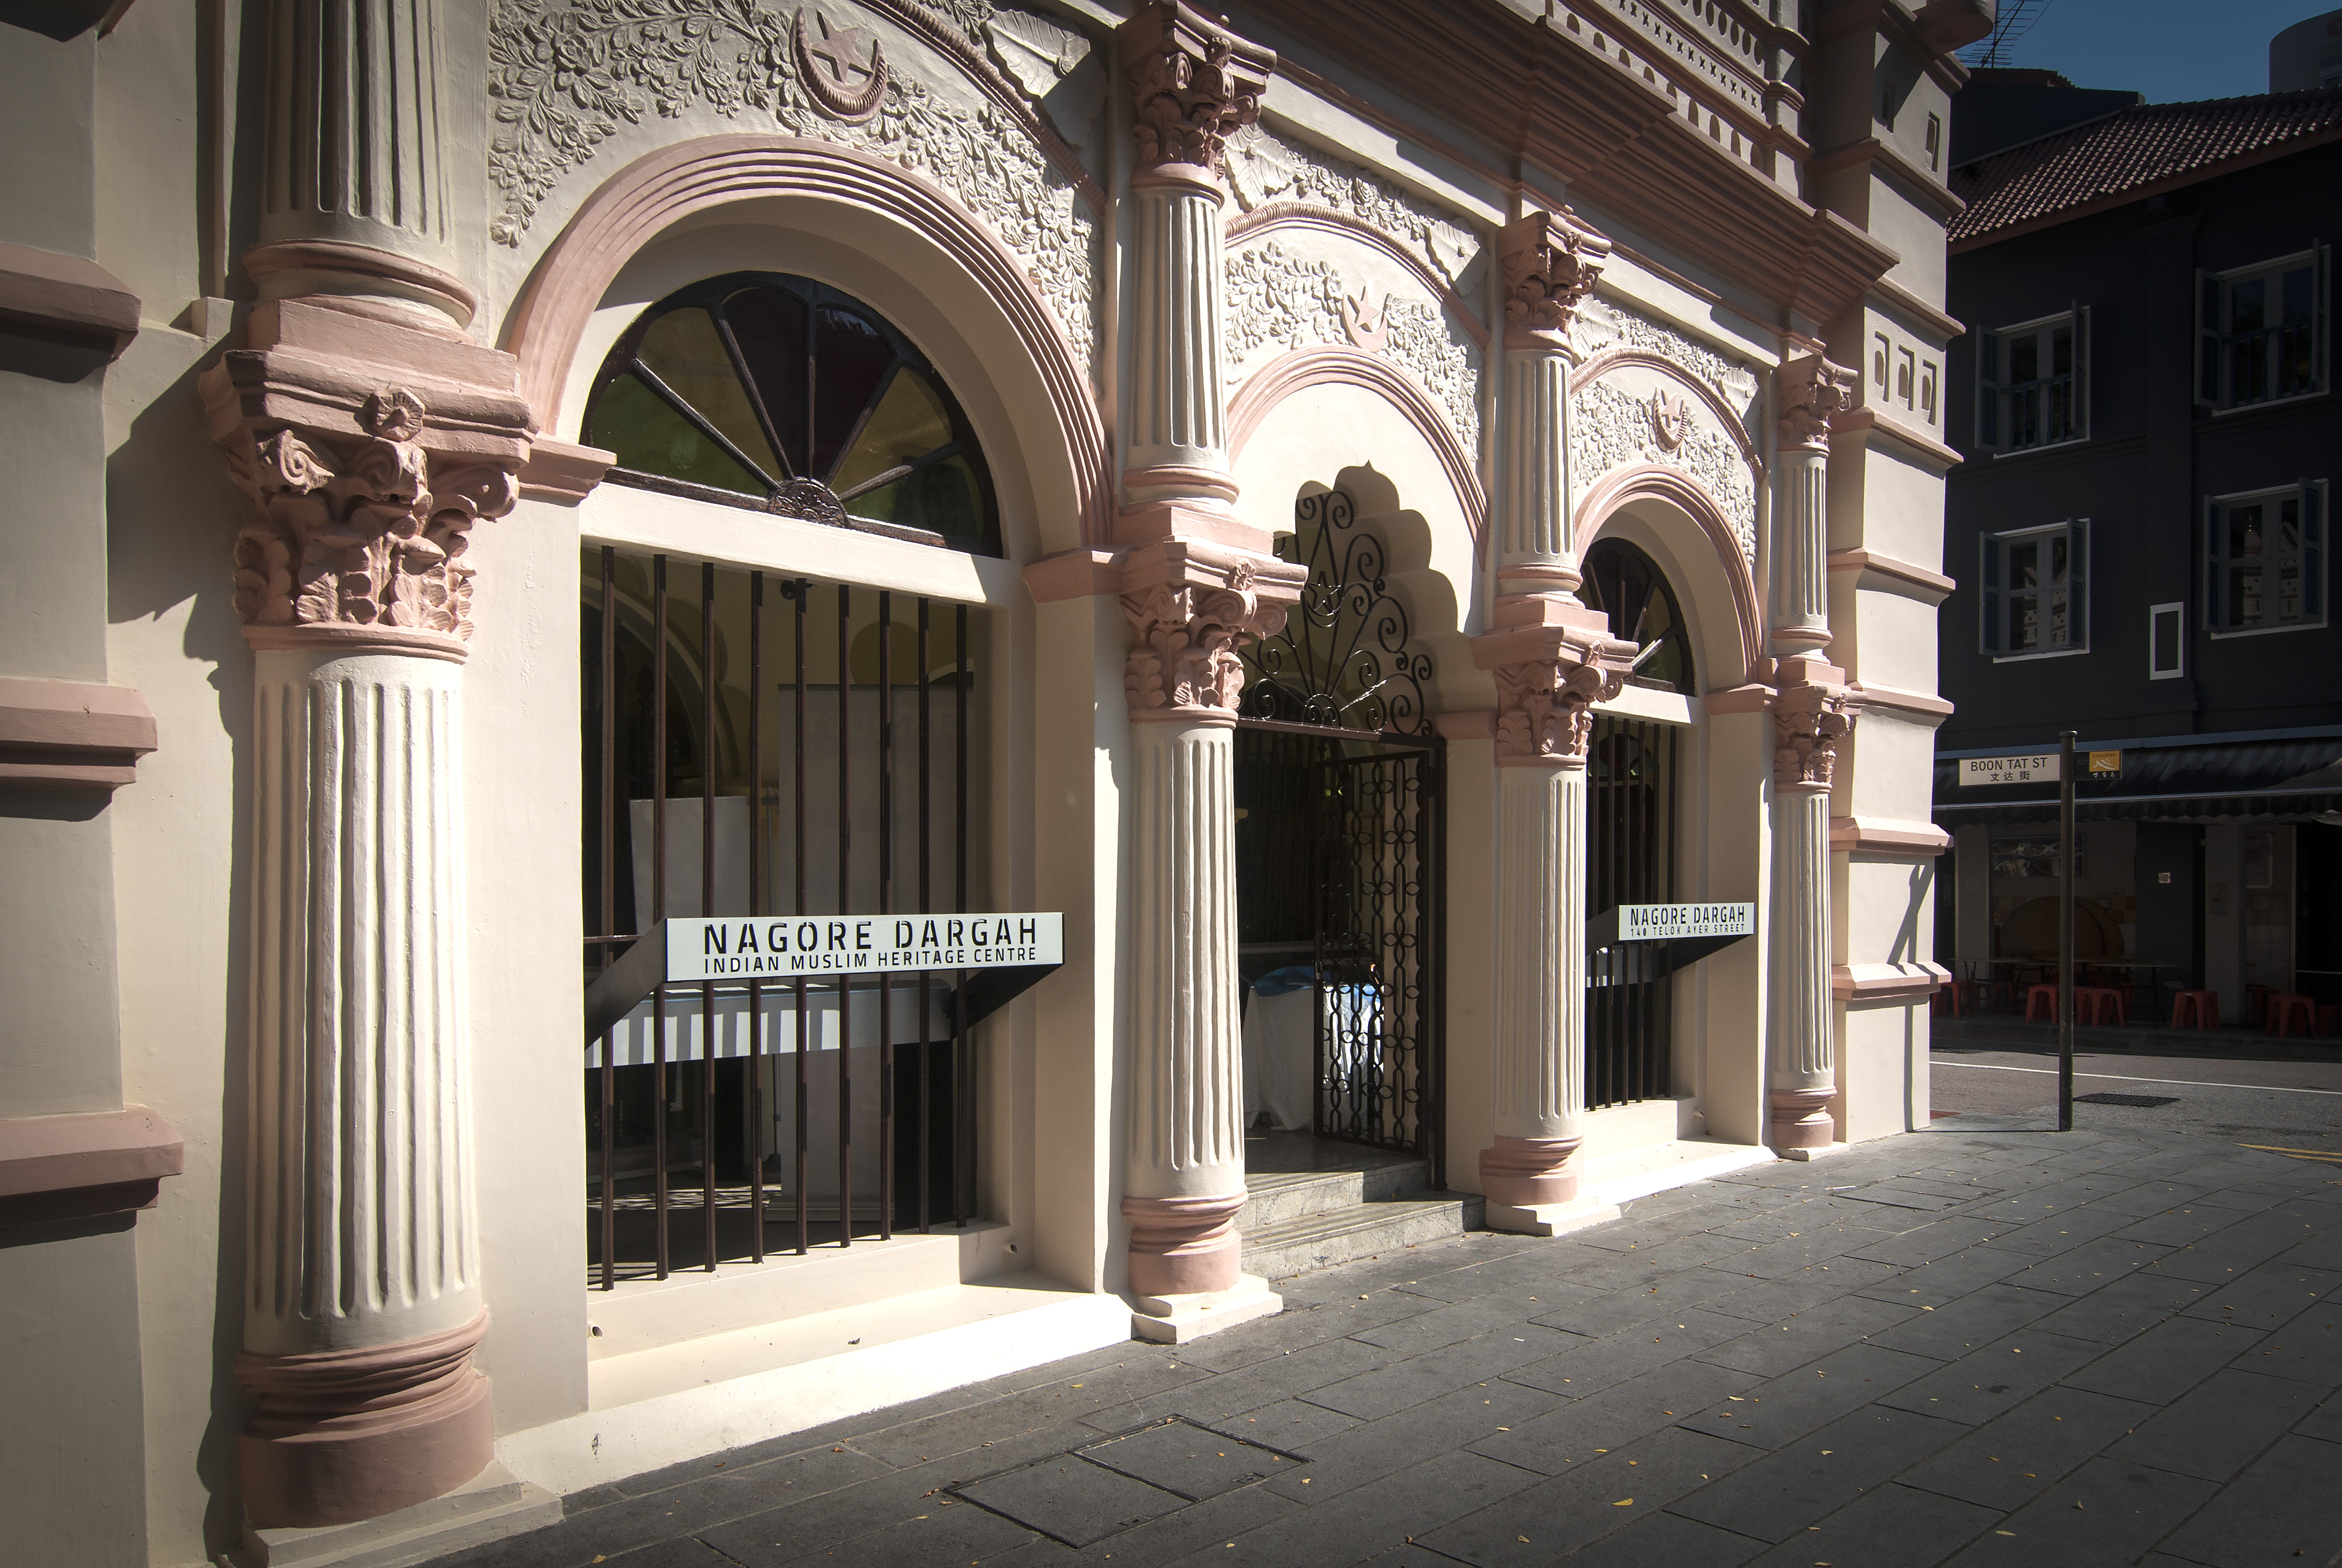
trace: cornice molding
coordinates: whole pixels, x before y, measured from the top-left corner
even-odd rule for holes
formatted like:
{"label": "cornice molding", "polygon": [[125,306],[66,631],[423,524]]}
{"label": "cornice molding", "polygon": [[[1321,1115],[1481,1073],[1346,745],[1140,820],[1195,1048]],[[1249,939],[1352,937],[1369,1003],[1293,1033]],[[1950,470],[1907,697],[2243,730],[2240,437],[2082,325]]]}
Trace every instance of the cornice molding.
{"label": "cornice molding", "polygon": [[1916,293],[1885,275],[1873,282],[1868,292],[1874,300],[1888,309],[1902,314],[1920,328],[1939,350],[1967,332],[1966,325]]}
{"label": "cornice molding", "polygon": [[1838,172],[1866,163],[1881,163],[1891,169],[1947,222],[1967,209],[1967,202],[1947,188],[1939,177],[1912,161],[1898,145],[1874,135],[1815,155],[1808,166],[1818,176]]}
{"label": "cornice molding", "polygon": [[1954,704],[1936,694],[1868,683],[1856,679],[1850,688],[1858,693],[1868,713],[1891,714],[1905,721],[1934,728],[1955,712]]}
{"label": "cornice molding", "polygon": [[157,727],[152,712],[136,690],[60,680],[0,679],[0,785],[114,789],[134,782],[137,759],[157,749]]}
{"label": "cornice molding", "polygon": [[1858,573],[1862,578],[1857,587],[1877,587],[1931,605],[1939,604],[1957,586],[1954,579],[1914,564],[1867,549],[1831,551],[1825,559],[1828,573]]}
{"label": "cornice molding", "polygon": [[1931,823],[1863,816],[1834,816],[1829,819],[1829,842],[1831,850],[1883,858],[1911,859],[1932,858],[1944,853],[1952,844],[1949,833]]}
{"label": "cornice molding", "polygon": [[0,243],[0,328],[45,338],[102,346],[110,359],[118,357],[140,329],[141,302],[118,278],[95,262],[25,245]]}
{"label": "cornice molding", "polygon": [[1867,405],[1833,415],[1830,423],[1832,435],[1860,436],[1867,440],[1874,430],[1879,438],[1901,446],[1919,461],[1940,473],[1965,462],[1959,453],[1888,414]]}
{"label": "cornice molding", "polygon": [[1909,1004],[1925,1001],[1952,979],[1948,971],[1930,962],[1909,963],[1883,963],[1832,965],[1832,995],[1836,1001],[1855,1004]]}
{"label": "cornice molding", "polygon": [[65,1219],[83,1219],[152,1207],[158,1201],[160,1180],[184,1173],[184,1139],[165,1117],[144,1106],[129,1106],[116,1112],[0,1119],[0,1228]]}

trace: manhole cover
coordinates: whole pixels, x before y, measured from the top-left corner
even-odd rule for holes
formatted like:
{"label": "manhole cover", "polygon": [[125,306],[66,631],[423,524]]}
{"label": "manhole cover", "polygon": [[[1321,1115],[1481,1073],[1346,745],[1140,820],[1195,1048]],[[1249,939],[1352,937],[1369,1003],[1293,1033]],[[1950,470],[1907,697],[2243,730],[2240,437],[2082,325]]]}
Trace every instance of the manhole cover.
{"label": "manhole cover", "polygon": [[2096,1093],[2074,1097],[2076,1103],[2144,1108],[2160,1107],[2178,1103],[2177,1097],[2161,1096],[2118,1093]]}

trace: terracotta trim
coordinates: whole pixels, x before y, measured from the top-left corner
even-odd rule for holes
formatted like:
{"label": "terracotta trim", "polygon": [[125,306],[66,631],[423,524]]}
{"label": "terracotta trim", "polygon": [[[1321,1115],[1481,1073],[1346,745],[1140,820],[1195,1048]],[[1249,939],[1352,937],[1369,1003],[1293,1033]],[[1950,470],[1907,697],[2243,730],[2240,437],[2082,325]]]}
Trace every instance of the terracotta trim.
{"label": "terracotta trim", "polygon": [[1130,1226],[1127,1256],[1129,1288],[1136,1294],[1156,1297],[1208,1293],[1234,1287],[1240,1273],[1241,1239],[1235,1223],[1250,1194],[1242,1188],[1230,1194],[1156,1198],[1124,1196],[1119,1212]]}
{"label": "terracotta trim", "polygon": [[[403,295],[442,311],[460,328],[468,328],[477,313],[478,293],[455,274],[414,258],[368,245],[321,239],[287,239],[265,242],[247,250],[241,264],[271,300],[313,294],[303,275],[351,273],[393,285]],[[378,317],[414,328],[434,330],[402,315]],[[336,301],[340,308],[355,308],[357,314],[375,315],[357,301]],[[294,275],[285,285],[271,289],[267,279],[285,274]]]}
{"label": "terracotta trim", "polygon": [[1574,529],[1581,554],[1616,511],[1635,499],[1648,496],[1666,500],[1688,513],[1701,526],[1724,569],[1731,593],[1744,664],[1736,685],[1761,655],[1764,634],[1755,583],[1738,540],[1720,505],[1691,475],[1668,465],[1644,464],[1616,468],[1594,485],[1578,506]]}
{"label": "terracotta trim", "polygon": [[1967,333],[1966,325],[1920,295],[1888,277],[1883,276],[1872,284],[1869,292],[1887,308],[1902,313],[1941,341],[1935,345],[1940,349]]}
{"label": "terracotta trim", "polygon": [[600,484],[616,462],[615,453],[540,437],[532,443],[529,459],[518,474],[521,497],[575,507]]}
{"label": "terracotta trim", "polygon": [[1023,568],[1022,576],[1036,603],[1048,604],[1076,598],[1119,594],[1121,583],[1120,554],[1109,550],[1078,550],[1060,553],[1036,560]]}
{"label": "terracotta trim", "polygon": [[111,789],[134,782],[136,760],[158,748],[157,725],[151,711],[135,689],[56,680],[0,679],[0,784],[55,785]]}
{"label": "terracotta trim", "polygon": [[1829,843],[1833,851],[1901,858],[1932,858],[1944,853],[1952,844],[1949,833],[1931,823],[1863,816],[1832,816],[1829,826]]}
{"label": "terracotta trim", "polygon": [[1291,351],[1277,357],[1248,377],[1229,404],[1226,416],[1232,464],[1272,411],[1290,395],[1314,385],[1333,384],[1356,385],[1379,394],[1391,404],[1432,445],[1448,478],[1477,554],[1484,544],[1488,505],[1473,454],[1466,452],[1445,415],[1415,381],[1382,359],[1351,349],[1321,346]]}
{"label": "terracotta trim", "polygon": [[1904,447],[1925,464],[1941,472],[1966,461],[1957,451],[1894,416],[1873,407],[1861,407],[1831,416],[1831,433],[1833,436],[1876,431],[1879,436]]}
{"label": "terracotta trim", "polygon": [[1887,579],[1890,590],[1931,604],[1939,604],[1957,586],[1954,579],[1910,563],[1868,549],[1830,551],[1826,557],[1827,570],[1831,573],[1851,572]]}
{"label": "terracotta trim", "polygon": [[1931,963],[1882,963],[1832,966],[1832,994],[1835,1000],[1852,1004],[1873,1003],[1911,1004],[1924,1000],[1950,981],[1949,971]]}
{"label": "terracotta trim", "polygon": [[1255,234],[1289,226],[1319,228],[1346,235],[1380,251],[1410,273],[1436,298],[1459,316],[1475,345],[1486,350],[1492,338],[1486,325],[1418,255],[1376,227],[1352,215],[1302,203],[1272,203],[1241,215],[1226,225],[1223,241],[1229,248]]}
{"label": "terracotta trim", "polygon": [[505,324],[504,345],[519,360],[520,385],[541,427],[554,428],[576,348],[596,306],[619,270],[645,245],[685,216],[736,202],[796,194],[846,203],[888,216],[925,236],[958,263],[997,307],[1031,355],[1058,424],[1078,505],[1080,538],[1094,545],[1108,540],[1113,492],[1106,430],[1087,375],[1045,300],[1019,262],[976,216],[941,189],[885,159],[832,144],[779,135],[741,135],[699,138],[651,153],[624,167],[592,194],[542,256]]}
{"label": "terracotta trim", "polygon": [[120,355],[140,330],[141,301],[117,277],[94,261],[20,245],[0,243],[0,325],[32,329],[38,335],[98,343],[107,346],[109,360]]}
{"label": "terracotta trim", "polygon": [[1495,710],[1456,710],[1440,712],[1431,715],[1434,726],[1439,734],[1450,741],[1494,741],[1497,715]]}
{"label": "terracotta trim", "polygon": [[1898,183],[1913,187],[1924,204],[1935,209],[1946,222],[1966,210],[1967,203],[1945,185],[1939,177],[1912,161],[1897,145],[1874,135],[1852,142],[1815,156],[1808,166],[1815,175],[1828,175],[1866,163],[1883,163],[1898,176]]}
{"label": "terracotta trim", "polygon": [[1709,692],[1701,700],[1703,710],[1707,714],[1763,713],[1768,711],[1775,694],[1771,687],[1759,684],[1750,684]]}
{"label": "terracotta trim", "polygon": [[184,1140],[165,1117],[144,1106],[128,1106],[122,1111],[0,1120],[0,1227],[127,1212],[155,1206],[162,1179],[184,1173]]}
{"label": "terracotta trim", "polygon": [[1935,726],[1951,715],[1956,709],[1952,703],[1937,695],[1887,685],[1873,684],[1857,680],[1852,683],[1852,688],[1860,697],[1867,710],[1891,712],[1905,719]]}

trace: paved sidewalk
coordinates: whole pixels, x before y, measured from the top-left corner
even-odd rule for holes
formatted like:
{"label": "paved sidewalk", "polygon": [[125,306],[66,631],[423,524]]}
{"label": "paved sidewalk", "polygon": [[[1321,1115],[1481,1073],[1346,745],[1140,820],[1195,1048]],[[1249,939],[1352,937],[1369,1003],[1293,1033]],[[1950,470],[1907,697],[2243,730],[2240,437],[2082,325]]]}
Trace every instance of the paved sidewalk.
{"label": "paved sidewalk", "polygon": [[2251,1568],[2342,1564],[2342,1170],[2169,1134],[2006,1131],[1980,1117],[1807,1164],[1774,1164],[1639,1201],[1614,1225],[1551,1242],[1478,1233],[1288,1281],[1286,1313],[1176,1350],[1129,1344],[570,1497],[561,1525],[443,1560],[451,1568],[769,1568],[773,1565],[1286,1564],[1615,1568],[1920,1568],[1920,1564]]}

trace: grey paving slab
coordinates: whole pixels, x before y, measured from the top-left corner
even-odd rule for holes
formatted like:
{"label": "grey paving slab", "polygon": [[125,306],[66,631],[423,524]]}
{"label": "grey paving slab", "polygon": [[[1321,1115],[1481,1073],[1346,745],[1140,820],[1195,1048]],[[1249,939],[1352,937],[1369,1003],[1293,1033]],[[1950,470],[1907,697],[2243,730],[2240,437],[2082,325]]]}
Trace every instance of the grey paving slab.
{"label": "grey paving slab", "polygon": [[1248,1413],[1226,1416],[1195,1416],[1198,1423],[1229,1434],[1247,1438],[1284,1451],[1312,1456],[1324,1439],[1363,1423],[1358,1419],[1294,1398],[1259,1408]]}
{"label": "grey paving slab", "polygon": [[2068,1385],[2160,1406],[2180,1397],[2204,1379],[2263,1343],[2267,1336],[2257,1331],[2177,1317],[2145,1331],[2117,1349],[2066,1375],[2062,1381]]}
{"label": "grey paving slab", "polygon": [[1543,1392],[1493,1380],[1485,1384],[1476,1384],[1378,1421],[1366,1423],[1320,1440],[1307,1450],[1310,1465],[1296,1475],[1277,1477],[1266,1484],[1296,1501],[1319,1502],[1372,1483],[1385,1483],[1393,1473],[1509,1429],[1520,1429],[1559,1407],[1563,1402]]}
{"label": "grey paving slab", "polygon": [[2342,1272],[2342,1225],[2337,1225],[2315,1234],[2277,1254],[2277,1261],[2333,1272]]}
{"label": "grey paving slab", "polygon": [[1922,1308],[1899,1324],[1875,1336],[1877,1343],[1947,1361],[1955,1360],[2067,1304],[2066,1296],[2020,1287],[2010,1281],[1985,1285],[1939,1307]]}
{"label": "grey paving slab", "polygon": [[1919,1378],[1940,1370],[1945,1363],[1934,1359],[1869,1344],[1857,1344],[1838,1352],[1812,1365],[1715,1401],[1681,1423],[1689,1428],[1770,1450],[1792,1442]]}
{"label": "grey paving slab", "polygon": [[1576,1298],[1555,1306],[1540,1304],[1531,1321],[1562,1331],[1598,1338],[1670,1312],[1705,1305],[1747,1283],[1706,1268],[1693,1267],[1640,1289],[1605,1293],[1576,1293]]}
{"label": "grey paving slab", "polygon": [[1853,1343],[1874,1339],[1922,1313],[1916,1307],[1847,1295],[1793,1315],[1781,1323],[1768,1324],[1700,1352],[1696,1359],[1767,1376],[1778,1375]]}
{"label": "grey paving slab", "polygon": [[1347,1497],[1340,1506],[1301,1509],[1176,1560],[1193,1568],[1288,1568],[1300,1563],[1353,1563],[1427,1536],[1452,1519],[1472,1513],[1537,1481],[1533,1474],[1468,1453],[1450,1452],[1393,1473],[1388,1483]]}
{"label": "grey paving slab", "polygon": [[2296,1433],[2334,1443],[2342,1443],[2342,1390],[2325,1398],[2323,1403],[2297,1423],[2294,1430]]}
{"label": "grey paving slab", "polygon": [[1747,1320],[1693,1307],[1647,1319],[1597,1340],[1574,1336],[1575,1343],[1506,1373],[1512,1381],[1580,1399],[1746,1333]]}
{"label": "grey paving slab", "polygon": [[670,1540],[606,1559],[617,1568],[730,1568],[729,1560],[721,1553],[694,1538],[688,1536]]}
{"label": "grey paving slab", "polygon": [[1676,1513],[1772,1543],[1783,1542],[1947,1446],[1968,1437],[1970,1430],[1957,1423],[1871,1404],[1857,1410],[1716,1481],[1673,1505]]}
{"label": "grey paving slab", "polygon": [[1923,1264],[1993,1241],[2008,1232],[2008,1226],[1986,1220],[1959,1215],[1943,1218],[1856,1250],[1850,1255],[1870,1261],[1910,1266]]}
{"label": "grey paving slab", "polygon": [[2097,1457],[2057,1483],[2031,1503],[1991,1526],[1950,1562],[1957,1568],[2114,1568],[2133,1563],[2214,1494],[2213,1483]]}
{"label": "grey paving slab", "polygon": [[1761,1280],[1729,1270],[1729,1259],[1709,1266],[1711,1272],[1727,1275],[1734,1287],[1703,1303],[1709,1309],[1762,1323],[1773,1323],[1841,1296],[1879,1291],[1908,1271],[1898,1265],[1840,1257],[1790,1274]]}
{"label": "grey paving slab", "polygon": [[1686,1419],[1703,1408],[1729,1402],[1732,1395],[1760,1382],[1755,1375],[1695,1362],[1679,1362],[1586,1399],[1570,1401],[1531,1421],[1510,1423],[1511,1431],[1488,1433],[1473,1443],[1476,1451],[1542,1473],[1555,1474],[1607,1452],[1616,1451],[1651,1432],[1679,1422],[1702,1429]]}
{"label": "grey paving slab", "polygon": [[756,1568],[762,1563],[831,1563],[840,1555],[849,1555],[856,1568],[935,1568],[935,1564],[981,1561],[1030,1542],[1035,1533],[967,1503],[947,1508],[938,1504],[933,1511],[854,1538],[849,1548],[808,1552],[793,1558],[768,1556],[740,1558],[728,1547],[719,1547],[725,1555]]}
{"label": "grey paving slab", "polygon": [[1418,1313],[1414,1315],[1354,1332],[1350,1337],[1409,1357],[1528,1321],[1547,1309],[1527,1288],[1516,1286]]}
{"label": "grey paving slab", "polygon": [[1981,1425],[2102,1353],[2103,1346],[2025,1328],[1976,1350],[1885,1397],[1884,1403]]}
{"label": "grey paving slab", "polygon": [[1869,1568],[1932,1568],[1955,1554],[1964,1543],[1998,1522],[1995,1512],[1935,1493],[1888,1483],[1870,1491],[1751,1563],[1763,1568],[1801,1568],[1817,1562]]}
{"label": "grey paving slab", "polygon": [[1633,1444],[1580,1463],[1420,1537],[1423,1543],[1448,1556],[1486,1568],[1525,1568],[1547,1563],[1650,1516],[1756,1456],[1748,1450],[1723,1440],[1668,1427]]}
{"label": "grey paving slab", "polygon": [[2099,1211],[2088,1205],[2076,1205],[2051,1216],[2005,1231],[1993,1244],[2004,1249],[2047,1258],[2077,1248],[2103,1235],[2118,1234],[2125,1240],[2141,1241],[2167,1246],[2180,1244],[2156,1235],[2135,1233],[2140,1227],[2156,1225],[2157,1220],[2138,1221],[2132,1216]]}
{"label": "grey paving slab", "polygon": [[1389,1364],[1401,1358],[1394,1352],[1350,1337],[1322,1341],[1203,1380],[1182,1383],[1137,1400],[1113,1405],[1085,1414],[1082,1421],[1101,1432],[1118,1432],[1176,1413],[1210,1419],[1241,1414]]}
{"label": "grey paving slab", "polygon": [[2342,1385],[2342,1295],[2330,1295],[2267,1334],[2260,1343],[2239,1354],[2235,1363],[2240,1369],[2301,1381],[2325,1390]]}
{"label": "grey paving slab", "polygon": [[1619,1531],[1602,1538],[1566,1559],[1570,1568],[1736,1568],[1767,1549],[1764,1542],[1669,1512],[1643,1517]]}
{"label": "grey paving slab", "polygon": [[2329,1564],[2342,1555],[2342,1445],[2294,1435],[2278,1441],[2246,1476],[2223,1491],[2161,1544],[2172,1553],[2216,1568],[2257,1568],[2263,1564],[2307,1562]]}
{"label": "grey paving slab", "polygon": [[1877,1281],[1859,1288],[1859,1293],[1879,1299],[1939,1307],[1977,1289],[2019,1273],[2035,1263],[2033,1256],[1977,1245],[1916,1265],[1899,1268]]}
{"label": "grey paving slab", "polygon": [[1877,1256],[1869,1249],[1883,1240],[1891,1244],[1897,1237],[1882,1237],[1881,1232],[1842,1223],[1831,1223],[1816,1232],[1797,1233],[1758,1246],[1728,1261],[1729,1268],[1762,1279],[1785,1277],[1828,1261],[1857,1253],[1868,1258]]}
{"label": "grey paving slab", "polygon": [[2217,1482],[2230,1479],[2317,1403],[2323,1391],[2297,1382],[2226,1369],[2212,1375],[2109,1449],[2110,1456],[2161,1470]]}
{"label": "grey paving slab", "polygon": [[2252,1269],[2185,1310],[2182,1315],[2264,1330],[2279,1327],[2330,1295],[2342,1282],[2342,1274],[2294,1264],[2272,1263]]}
{"label": "grey paving slab", "polygon": [[[2106,1212],[2130,1214],[2144,1218],[2187,1205],[2208,1203],[2212,1188],[2164,1181],[2147,1181],[2124,1191],[2093,1200],[2092,1206]],[[2261,1206],[2248,1202],[2247,1207]]]}
{"label": "grey paving slab", "polygon": [[957,1487],[956,1495],[1027,1529],[1079,1548],[1181,1507],[1194,1499],[1150,1483],[1116,1468],[1087,1462],[1083,1454],[1068,1453]]}
{"label": "grey paving slab", "polygon": [[[2121,1343],[2176,1315],[2185,1307],[2201,1300],[2206,1288],[2195,1282],[2176,1278],[2148,1267],[2120,1277],[2071,1301],[2036,1323],[2045,1331],[2113,1345]],[[2011,1283],[2022,1283],[2025,1276],[2018,1275]]]}
{"label": "grey paving slab", "polygon": [[2068,1296],[2082,1296],[2160,1261],[2171,1249],[2158,1245],[2109,1236],[2097,1238],[2044,1258],[2011,1279],[2010,1283],[2031,1290],[2053,1292]]}
{"label": "grey paving slab", "polygon": [[856,1440],[851,1446],[897,1467],[965,1452],[1007,1436],[1043,1430],[1064,1422],[1076,1421],[1095,1412],[1126,1404],[1136,1397],[1199,1382],[1209,1374],[1201,1367],[1167,1358],[1117,1368],[1079,1382],[1045,1385],[923,1420],[891,1426]]}
{"label": "grey paving slab", "polygon": [[2157,1406],[2062,1386],[2052,1386],[1981,1427],[1970,1430],[1900,1476],[1903,1483],[2006,1512],[2019,1509],[2078,1466],[2127,1435],[2157,1413]]}
{"label": "grey paving slab", "polygon": [[1301,1473],[1308,1463],[1302,1456],[1183,1421],[1156,1423],[1138,1432],[1095,1443],[1078,1451],[1079,1457],[1196,1502],[1287,1473]]}
{"label": "grey paving slab", "polygon": [[1466,1385],[1500,1376],[1526,1363],[1552,1356],[1575,1336],[1522,1323],[1515,1333],[1499,1332],[1446,1346],[1308,1391],[1305,1396],[1309,1402],[1369,1421],[1451,1393]]}

